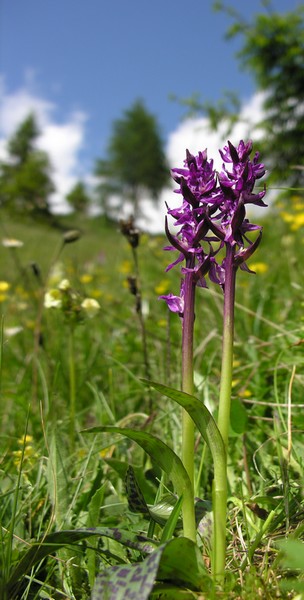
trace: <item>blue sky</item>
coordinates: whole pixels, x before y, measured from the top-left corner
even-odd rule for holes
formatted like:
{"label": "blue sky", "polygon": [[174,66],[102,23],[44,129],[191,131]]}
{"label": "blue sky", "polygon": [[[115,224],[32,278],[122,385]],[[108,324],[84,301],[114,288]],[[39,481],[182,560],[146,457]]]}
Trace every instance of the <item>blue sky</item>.
{"label": "blue sky", "polygon": [[[183,98],[199,91],[203,100],[218,100],[226,89],[235,90],[245,103],[255,92],[254,83],[248,74],[240,71],[235,55],[240,42],[223,40],[229,23],[228,16],[212,11],[212,0],[111,0],[0,0],[0,72],[2,84],[2,111],[0,129],[2,140],[9,134],[19,115],[24,116],[20,104],[28,107],[32,98],[34,108],[39,105],[42,111],[41,125],[53,125],[52,139],[55,144],[56,132],[61,132],[61,142],[66,135],[75,136],[74,175],[92,170],[96,158],[104,155],[111,130],[111,123],[138,98],[143,98],[148,109],[158,118],[165,142],[179,126],[184,110],[168,98],[171,93]],[[226,0],[249,21],[253,14],[263,10],[260,0]],[[274,0],[273,5],[280,12],[296,9],[298,0]]]}

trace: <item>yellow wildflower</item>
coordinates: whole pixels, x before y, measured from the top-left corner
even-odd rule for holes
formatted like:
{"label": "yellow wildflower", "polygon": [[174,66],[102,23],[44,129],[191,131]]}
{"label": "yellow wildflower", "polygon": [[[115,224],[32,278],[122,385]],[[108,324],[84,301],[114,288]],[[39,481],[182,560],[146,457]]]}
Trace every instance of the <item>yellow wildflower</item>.
{"label": "yellow wildflower", "polygon": [[10,284],[6,281],[0,281],[0,292],[4,292],[8,291],[9,287],[10,289]]}
{"label": "yellow wildflower", "polygon": [[302,213],[301,213],[294,215],[291,225],[291,227],[290,227],[292,231],[296,231],[300,228],[304,226],[304,212]]}
{"label": "yellow wildflower", "polygon": [[155,287],[155,291],[157,295],[161,295],[166,293],[168,291],[169,287],[169,281],[167,280],[163,280],[159,282],[159,284]]}
{"label": "yellow wildflower", "polygon": [[103,292],[101,290],[97,289],[93,289],[90,293],[93,298],[100,298],[103,294]]}
{"label": "yellow wildflower", "polygon": [[255,263],[250,263],[250,269],[254,271],[258,274],[263,274],[267,272],[269,267],[268,266],[266,263],[262,262],[257,262]]}
{"label": "yellow wildflower", "polygon": [[26,435],[18,439],[18,445],[20,449],[13,451],[14,463],[18,468],[23,456],[23,462],[24,464],[27,460],[30,464],[31,459],[38,458],[38,454],[36,453],[34,448],[32,444],[33,438],[31,435],[27,434]]}
{"label": "yellow wildflower", "polygon": [[106,447],[102,449],[99,453],[100,457],[103,458],[111,458],[115,449],[115,445],[111,445],[111,446]]}
{"label": "yellow wildflower", "polygon": [[293,209],[298,212],[303,211],[304,211],[304,204],[302,202],[298,201],[298,202],[293,204]]}
{"label": "yellow wildflower", "polygon": [[128,260],[126,260],[122,262],[119,268],[119,272],[123,274],[127,274],[131,272],[132,269],[132,265],[130,261]]}
{"label": "yellow wildflower", "polygon": [[93,279],[93,277],[92,275],[88,273],[85,273],[80,276],[80,281],[82,284],[86,284],[90,283]]}
{"label": "yellow wildflower", "polygon": [[21,446],[23,446],[23,444],[31,443],[33,441],[33,437],[31,435],[27,434],[26,435],[18,439],[18,444]]}
{"label": "yellow wildflower", "polygon": [[248,389],[244,389],[239,392],[239,396],[243,398],[248,398],[252,396],[252,392]]}
{"label": "yellow wildflower", "polygon": [[284,222],[289,223],[293,222],[294,216],[293,214],[285,211],[282,211],[280,214]]}

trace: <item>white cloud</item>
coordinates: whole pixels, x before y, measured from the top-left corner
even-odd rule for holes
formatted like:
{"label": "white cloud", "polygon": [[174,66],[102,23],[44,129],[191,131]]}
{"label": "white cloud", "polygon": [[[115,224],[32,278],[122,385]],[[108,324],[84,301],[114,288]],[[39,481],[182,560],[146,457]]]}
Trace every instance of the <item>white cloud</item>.
{"label": "white cloud", "polygon": [[[214,159],[215,168],[220,169],[222,162],[218,150],[223,147],[227,141],[226,134],[227,125],[225,123],[219,127],[218,131],[212,131],[208,124],[208,120],[205,116],[201,118],[191,119],[182,122],[178,127],[169,137],[167,147],[167,154],[171,167],[181,165],[185,157],[185,151],[187,147],[191,153],[195,155],[201,150],[208,149],[208,157]],[[256,126],[261,119],[263,112],[262,110],[263,94],[256,94],[243,104],[240,111],[239,122],[232,129],[229,138],[232,142],[236,144],[242,139],[251,139],[255,141],[260,138],[260,133]]]}
{"label": "white cloud", "polygon": [[63,124],[57,124],[53,122],[47,122],[38,141],[38,146],[49,154],[53,169],[53,179],[57,192],[53,195],[52,200],[54,208],[63,208],[62,198],[68,193],[79,178],[81,173],[78,154],[84,142],[84,126],[86,118],[84,113],[73,113],[69,121]]}
{"label": "white cloud", "polygon": [[4,158],[6,154],[6,142],[16,129],[31,112],[35,113],[41,134],[37,141],[37,146],[48,153],[53,170],[52,177],[57,191],[52,195],[51,200],[54,211],[67,209],[64,198],[79,178],[86,175],[82,173],[79,157],[79,153],[84,144],[86,114],[81,112],[72,112],[64,123],[58,123],[54,115],[56,109],[56,105],[46,100],[31,90],[31,86],[21,88],[13,92],[6,92],[3,80],[0,82],[1,102],[0,143],[0,157]]}
{"label": "white cloud", "polygon": [[39,127],[42,128],[50,121],[52,112],[54,111],[55,107],[52,103],[43,99],[33,93],[25,87],[19,89],[14,92],[10,93],[5,90],[4,79],[0,83],[1,105],[0,135],[6,138],[12,135],[17,126],[28,116],[30,112],[35,112]]}

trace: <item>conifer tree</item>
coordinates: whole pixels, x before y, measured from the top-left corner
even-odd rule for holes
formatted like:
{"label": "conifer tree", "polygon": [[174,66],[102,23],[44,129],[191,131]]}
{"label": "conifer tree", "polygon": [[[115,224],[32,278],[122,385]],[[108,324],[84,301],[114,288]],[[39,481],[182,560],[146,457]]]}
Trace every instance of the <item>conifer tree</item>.
{"label": "conifer tree", "polygon": [[36,143],[39,136],[39,131],[34,114],[30,114],[21,124],[8,142],[8,159],[0,162],[0,201],[2,206],[15,213],[29,213],[35,216],[39,215],[50,216],[49,196],[55,190],[51,177],[51,171],[50,162],[47,153],[38,149]]}
{"label": "conifer tree", "polygon": [[140,201],[143,191],[156,201],[169,179],[169,170],[164,153],[162,140],[156,118],[148,112],[142,101],[136,101],[124,114],[122,118],[115,121],[108,147],[108,159],[97,161],[95,173],[101,180],[98,188],[103,208],[106,213],[111,213],[110,201],[113,196],[120,198],[121,206],[126,199],[133,203],[134,217],[138,216],[140,209]]}
{"label": "conifer tree", "polygon": [[78,181],[66,197],[67,202],[68,202],[74,211],[80,213],[84,214],[88,211],[91,201],[90,197],[88,193],[85,185],[82,181]]}

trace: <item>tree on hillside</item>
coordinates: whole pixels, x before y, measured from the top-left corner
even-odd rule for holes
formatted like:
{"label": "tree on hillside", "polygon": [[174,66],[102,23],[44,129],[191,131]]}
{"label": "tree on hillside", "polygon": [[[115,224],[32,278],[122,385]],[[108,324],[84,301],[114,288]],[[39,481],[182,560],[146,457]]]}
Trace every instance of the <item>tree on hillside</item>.
{"label": "tree on hillside", "polygon": [[139,213],[141,196],[143,191],[156,200],[169,179],[169,170],[164,153],[162,140],[157,122],[154,116],[149,113],[141,101],[136,101],[124,114],[122,118],[117,120],[113,124],[112,135],[108,147],[108,158],[104,160],[98,160],[95,171],[96,176],[100,178],[101,182],[98,187],[102,205],[106,214],[111,214],[111,197],[119,198],[121,206],[126,199],[132,202],[135,218]]}
{"label": "tree on hillside", "polygon": [[79,180],[75,185],[66,197],[67,202],[68,202],[74,211],[83,214],[87,213],[88,210],[91,203],[91,199],[88,193],[85,184]]}
{"label": "tree on hillside", "polygon": [[34,114],[30,114],[21,124],[8,142],[8,160],[0,162],[0,201],[2,206],[15,212],[25,212],[30,213],[35,216],[39,215],[50,216],[49,203],[49,196],[55,189],[50,175],[51,171],[49,159],[47,154],[37,148],[36,143],[39,132]]}
{"label": "tree on hillside", "polygon": [[272,181],[285,182],[294,187],[303,187],[304,181],[304,173],[303,169],[304,161],[304,5],[299,6],[296,11],[280,14],[272,9],[271,2],[264,0],[263,4],[267,11],[256,15],[252,23],[246,22],[237,12],[220,2],[215,2],[214,7],[218,10],[225,10],[233,19],[233,23],[227,32],[228,40],[240,35],[242,39],[242,46],[237,55],[242,67],[252,73],[255,79],[258,90],[263,91],[265,95],[264,107],[265,111],[265,118],[261,125],[264,132],[264,137],[262,146],[263,155],[267,157],[267,164],[271,173]]}

